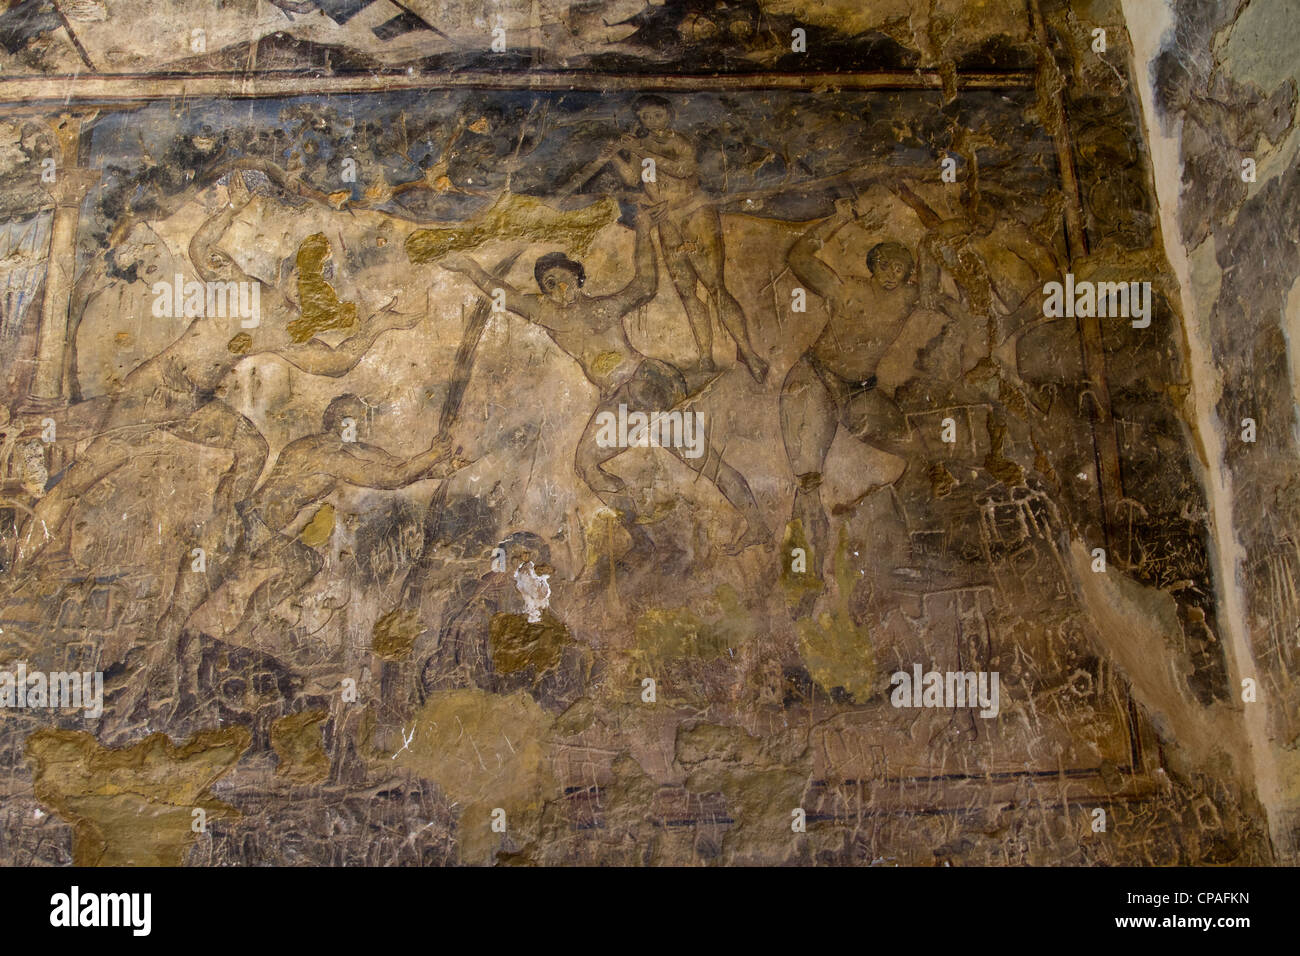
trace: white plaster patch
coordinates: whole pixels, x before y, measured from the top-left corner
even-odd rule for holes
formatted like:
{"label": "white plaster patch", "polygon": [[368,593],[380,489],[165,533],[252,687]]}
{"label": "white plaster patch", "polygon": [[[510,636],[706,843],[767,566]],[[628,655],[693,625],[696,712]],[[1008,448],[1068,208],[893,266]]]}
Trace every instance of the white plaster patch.
{"label": "white plaster patch", "polygon": [[529,561],[521,565],[514,575],[516,588],[524,599],[529,623],[539,623],[541,619],[541,612],[548,607],[551,590],[549,584],[549,574],[540,575],[535,572],[533,562]]}

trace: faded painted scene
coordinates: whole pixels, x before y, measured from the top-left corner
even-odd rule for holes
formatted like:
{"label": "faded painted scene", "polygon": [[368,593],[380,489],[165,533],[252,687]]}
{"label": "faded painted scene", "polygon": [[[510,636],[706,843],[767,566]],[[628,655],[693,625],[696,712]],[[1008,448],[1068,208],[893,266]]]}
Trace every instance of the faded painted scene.
{"label": "faded painted scene", "polygon": [[[129,30],[148,5],[129,0],[20,1],[0,12],[0,389],[0,862],[7,864],[561,864],[1215,865],[1283,862],[1294,856],[1294,608],[1245,609],[1235,569],[1240,521],[1269,521],[1268,493],[1234,501],[1224,471],[1253,455],[1271,475],[1294,475],[1288,344],[1272,334],[1276,409],[1248,396],[1216,410],[1215,358],[1230,350],[1211,320],[1202,232],[1183,217],[1202,178],[1182,180],[1168,116],[1185,109],[1205,137],[1228,115],[1166,49],[1159,20],[1110,2],[538,2],[253,0],[171,4],[149,38]],[[1240,133],[1224,188],[1288,168],[1265,154],[1294,131],[1294,80],[1235,87]],[[1251,565],[1294,605],[1294,537],[1290,557]]]}

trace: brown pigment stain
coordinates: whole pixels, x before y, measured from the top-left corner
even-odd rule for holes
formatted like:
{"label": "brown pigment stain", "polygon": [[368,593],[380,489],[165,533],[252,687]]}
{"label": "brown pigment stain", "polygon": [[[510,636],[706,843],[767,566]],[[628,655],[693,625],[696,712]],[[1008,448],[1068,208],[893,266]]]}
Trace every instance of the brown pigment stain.
{"label": "brown pigment stain", "polygon": [[324,504],[315,514],[311,520],[300,532],[300,540],[309,547],[320,547],[328,542],[332,534],[335,522],[335,511],[332,505]]}
{"label": "brown pigment stain", "polygon": [[301,317],[288,323],[287,329],[294,342],[300,343],[308,341],[320,332],[332,329],[351,329],[357,325],[357,305],[352,302],[340,302],[332,286],[323,278],[324,264],[330,253],[329,242],[321,232],[304,239],[299,247],[296,260],[298,271],[297,287]]}
{"label": "brown pigment stain", "polygon": [[434,261],[453,251],[472,250],[484,243],[495,240],[522,240],[563,244],[576,255],[584,254],[600,230],[620,216],[617,203],[609,196],[583,209],[564,213],[532,197],[506,193],[475,222],[461,226],[424,229],[412,233],[406,241],[406,251],[412,262],[422,263]]}
{"label": "brown pigment stain", "polygon": [[277,775],[288,779],[297,784],[309,784],[324,780],[329,775],[330,761],[323,748],[321,726],[329,717],[328,711],[317,709],[283,716],[272,723],[270,734],[270,742],[279,760]]}
{"label": "brown pigment stain", "polygon": [[372,634],[372,649],[375,654],[385,660],[398,661],[406,659],[422,629],[419,622],[418,612],[412,609],[398,608],[384,615],[375,623]]}
{"label": "brown pigment stain", "polygon": [[569,633],[561,621],[553,615],[549,609],[544,609],[539,622],[530,624],[525,614],[498,613],[490,620],[489,643],[494,668],[500,673],[509,674],[523,671],[531,667],[536,678],[560,664],[565,646],[569,643]]}
{"label": "brown pigment stain", "polygon": [[835,576],[838,586],[837,605],[833,613],[823,613],[815,620],[797,620],[799,654],[812,677],[826,692],[840,686],[858,702],[864,702],[872,696],[875,680],[875,663],[870,634],[867,628],[854,622],[849,605],[854,582],[852,570],[847,559],[848,548],[846,531],[842,526],[835,555]]}
{"label": "brown pigment stain", "polygon": [[545,802],[557,796],[557,784],[550,765],[548,739],[554,719],[527,694],[495,695],[475,688],[433,693],[416,715],[410,745],[387,764],[396,763],[440,785],[451,800],[460,804],[457,831],[458,851],[463,862],[484,862],[506,835],[491,831],[491,813],[496,807],[506,811],[507,833],[514,842],[526,842],[527,836],[535,834]]}
{"label": "brown pigment stain", "polygon": [[129,747],[118,749],[103,748],[91,733],[46,728],[35,732],[26,740],[25,751],[33,767],[34,794],[41,803],[74,826],[73,855],[77,866],[181,866],[196,835],[194,809],[202,809],[208,820],[239,815],[235,809],[210,797],[208,788],[234,767],[251,742],[251,734],[244,726],[201,731],[183,746],[175,746],[167,736],[158,732]]}

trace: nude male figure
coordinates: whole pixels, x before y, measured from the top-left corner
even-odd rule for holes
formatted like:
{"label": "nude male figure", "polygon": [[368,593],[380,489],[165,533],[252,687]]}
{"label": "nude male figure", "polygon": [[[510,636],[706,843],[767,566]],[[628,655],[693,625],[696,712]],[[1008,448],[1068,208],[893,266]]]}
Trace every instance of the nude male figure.
{"label": "nude male figure", "polygon": [[[427,450],[408,459],[397,458],[381,448],[358,440],[352,441],[344,428],[348,421],[363,435],[367,408],[356,395],[344,394],[331,401],[322,415],[321,431],[293,440],[281,450],[266,478],[243,504],[247,532],[231,557],[222,561],[217,569],[223,585],[270,571],[252,595],[238,625],[222,639],[243,646],[257,622],[255,615],[300,592],[319,572],[323,563],[318,553],[289,530],[303,510],[327,498],[341,483],[392,491],[427,478],[444,478],[468,463],[458,459],[453,460],[448,442],[435,440]],[[178,667],[176,644],[188,621],[208,600],[211,592],[177,588],[170,605],[159,620],[155,639],[145,657],[149,670],[175,680],[176,675],[164,669]],[[127,683],[135,693],[122,716],[126,717],[145,690],[146,679],[136,672]]]}
{"label": "nude male figure", "polygon": [[[1061,274],[1055,254],[1020,223],[1008,221],[986,201],[976,203],[967,215],[941,220],[925,209],[921,220],[930,229],[919,247],[918,282],[922,305],[952,314],[952,300],[940,293],[940,277],[946,271],[957,285],[965,311],[963,317],[976,317],[986,321],[985,357],[993,354],[1006,340],[1034,320],[1041,320],[1041,291],[1044,283]],[[898,191],[905,201],[920,201],[904,187]],[[963,361],[963,366],[969,368],[975,361]]]}
{"label": "nude male figure", "polygon": [[[953,384],[951,395],[955,401],[991,403],[987,426],[991,446],[984,463],[986,470],[1009,486],[1023,481],[1023,469],[1003,454],[1008,430],[1008,409],[1023,418],[1027,408],[1017,366],[1016,345],[1021,335],[1043,321],[1041,291],[1045,282],[1060,278],[1061,270],[1055,254],[1022,224],[1007,219],[986,201],[972,202],[967,215],[941,220],[904,186],[898,189],[899,195],[917,210],[929,231],[919,246],[919,291],[922,305],[944,313],[966,331],[961,357],[962,381]],[[946,272],[958,287],[959,300],[941,293],[940,280]]]}
{"label": "nude male figure", "polygon": [[[543,294],[525,294],[497,279],[467,256],[447,256],[440,261],[444,268],[463,273],[489,296],[503,289],[506,309],[543,328],[563,351],[578,362],[588,380],[600,390],[599,403],[580,438],[575,460],[575,471],[599,498],[618,513],[624,526],[638,546],[653,547],[653,542],[636,520],[635,505],[623,479],[605,470],[604,465],[627,449],[618,446],[604,447],[597,441],[602,413],[617,415],[620,404],[629,411],[668,412],[689,397],[687,383],[681,371],[669,363],[640,354],[629,342],[623,317],[654,297],[658,281],[650,219],[643,211],[636,219],[636,273],[626,287],[610,295],[593,297],[580,292],[586,276],[581,264],[557,253],[544,256],[537,261],[534,275]],[[694,471],[708,478],[745,520],[745,528],[727,548],[730,554],[765,541],[766,527],[747,481],[704,439],[704,450],[696,457],[690,457],[684,447],[663,446]]]}
{"label": "nude male figure", "polygon": [[[865,257],[871,278],[843,277],[816,255],[825,243],[856,217],[851,200],[838,200],[833,215],[816,224],[795,242],[788,255],[789,267],[802,284],[826,301],[828,318],[820,336],[787,373],[780,397],[781,427],[786,450],[797,484],[792,517],[800,522],[815,555],[814,573],[818,574],[825,556],[830,527],[820,494],[825,461],[836,433],[842,427],[858,440],[902,459],[904,469],[891,484],[897,484],[926,452],[923,443],[894,400],[877,381],[876,370],[881,359],[898,338],[918,302],[918,289],[907,282],[913,269],[912,254],[895,241],[875,244]],[[945,494],[952,476],[931,469],[932,491]]]}
{"label": "nude male figure", "polygon": [[[713,335],[709,309],[696,293],[697,281],[704,286],[726,331],[736,343],[737,357],[757,382],[765,382],[770,367],[754,350],[745,314],[725,283],[725,253],[719,214],[700,188],[695,144],[671,127],[672,107],[664,97],[649,95],[638,97],[634,107],[640,126],[639,135],[624,135],[603,153],[626,186],[641,188],[656,224],[669,276],[686,311],[699,353],[701,371],[716,370],[712,355]],[[643,181],[643,160],[654,159],[654,181]]]}
{"label": "nude male figure", "polygon": [[[187,441],[230,451],[234,461],[218,483],[213,513],[226,514],[252,490],[266,461],[268,446],[254,424],[220,398],[221,386],[234,367],[250,354],[274,353],[309,374],[338,377],[351,370],[385,331],[413,328],[424,316],[383,312],[364,323],[363,329],[334,348],[318,338],[295,344],[285,326],[296,312],[278,289],[264,285],[261,299],[268,314],[256,329],[231,336],[232,327],[226,320],[197,317],[173,343],[131,371],[111,400],[95,438],[40,503],[27,534],[25,561],[31,562],[55,539],[70,510],[85,491],[140,453],[141,446],[161,431]],[[199,227],[189,246],[190,258],[202,280],[256,282],[215,245],[251,197],[232,175],[231,202]]]}

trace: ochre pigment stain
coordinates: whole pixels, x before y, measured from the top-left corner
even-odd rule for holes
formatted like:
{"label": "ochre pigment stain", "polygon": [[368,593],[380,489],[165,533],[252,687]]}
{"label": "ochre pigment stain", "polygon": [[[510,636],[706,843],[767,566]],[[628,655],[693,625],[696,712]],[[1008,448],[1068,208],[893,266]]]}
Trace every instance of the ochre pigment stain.
{"label": "ochre pigment stain", "polygon": [[192,828],[196,808],[203,811],[208,821],[236,816],[236,810],[210,797],[209,788],[232,769],[252,742],[250,732],[241,726],[200,732],[180,747],[162,733],[153,734],[133,746],[115,750],[103,747],[88,732],[42,729],[29,736],[24,750],[33,766],[35,798],[74,827],[74,863],[79,866],[181,866],[197,835]]}
{"label": "ochre pigment stain", "polygon": [[560,244],[579,256],[588,249],[599,231],[619,217],[618,208],[614,200],[607,198],[573,212],[561,212],[533,197],[507,193],[471,225],[417,230],[406,240],[406,249],[412,263],[421,263],[435,261],[450,252],[475,249],[484,243],[495,240],[522,240]]}
{"label": "ochre pigment stain", "polygon": [[323,748],[321,725],[330,717],[326,710],[308,710],[278,718],[271,726],[270,743],[279,761],[276,774],[298,784],[308,784],[325,780],[329,773],[330,761]]}
{"label": "ochre pigment stain", "polygon": [[406,659],[422,629],[417,610],[398,608],[384,615],[376,621],[373,629],[372,648],[375,654],[385,660],[396,661]]}

